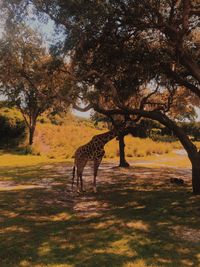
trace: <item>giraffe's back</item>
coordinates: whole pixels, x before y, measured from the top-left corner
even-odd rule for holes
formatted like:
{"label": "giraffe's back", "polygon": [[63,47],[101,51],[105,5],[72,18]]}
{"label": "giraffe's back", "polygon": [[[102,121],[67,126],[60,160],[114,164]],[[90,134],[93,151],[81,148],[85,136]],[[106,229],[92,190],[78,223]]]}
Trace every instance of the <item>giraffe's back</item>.
{"label": "giraffe's back", "polygon": [[79,162],[81,160],[93,160],[97,159],[101,157],[103,157],[104,153],[105,153],[103,147],[97,142],[90,142],[78,148],[75,153],[75,163]]}

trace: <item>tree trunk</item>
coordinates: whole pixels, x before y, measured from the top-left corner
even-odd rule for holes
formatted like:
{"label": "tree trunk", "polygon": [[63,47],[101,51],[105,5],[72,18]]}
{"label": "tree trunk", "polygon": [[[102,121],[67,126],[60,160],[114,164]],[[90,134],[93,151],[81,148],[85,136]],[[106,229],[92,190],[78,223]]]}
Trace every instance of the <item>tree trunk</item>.
{"label": "tree trunk", "polygon": [[29,127],[29,145],[32,145],[33,144],[33,140],[35,131],[35,125],[31,125],[33,126]]}
{"label": "tree trunk", "polygon": [[192,164],[192,181],[193,193],[197,195],[200,195],[200,152],[197,152],[194,157],[193,156],[191,160]]}
{"label": "tree trunk", "polygon": [[119,167],[128,167],[130,166],[128,162],[126,161],[125,156],[125,148],[124,135],[120,135],[118,138],[119,142],[119,146],[120,158],[120,162]]}

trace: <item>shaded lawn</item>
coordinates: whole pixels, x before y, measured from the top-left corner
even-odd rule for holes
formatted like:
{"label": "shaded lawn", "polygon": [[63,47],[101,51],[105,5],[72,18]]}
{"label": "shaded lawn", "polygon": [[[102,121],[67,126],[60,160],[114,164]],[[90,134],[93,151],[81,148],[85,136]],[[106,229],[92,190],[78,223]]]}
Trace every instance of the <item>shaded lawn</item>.
{"label": "shaded lawn", "polygon": [[[85,184],[88,192],[83,195],[70,191],[71,164],[61,164],[39,165],[35,166],[15,168],[0,168],[0,218],[1,222],[0,235],[0,266],[88,266],[134,266],[138,267],[149,266],[200,266],[200,197],[191,195],[190,170],[182,169],[133,167],[128,169],[113,168],[114,164],[108,163],[102,164],[98,180],[99,190],[97,194],[91,193],[91,169],[85,169]],[[169,183],[169,177],[184,178],[186,186],[177,186]]]}

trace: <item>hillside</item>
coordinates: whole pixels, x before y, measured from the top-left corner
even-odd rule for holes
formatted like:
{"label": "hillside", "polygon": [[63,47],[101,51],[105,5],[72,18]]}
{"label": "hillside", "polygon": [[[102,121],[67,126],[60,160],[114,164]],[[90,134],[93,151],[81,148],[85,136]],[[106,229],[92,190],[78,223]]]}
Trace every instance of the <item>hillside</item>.
{"label": "hillside", "polygon": [[[71,159],[73,156],[76,149],[80,146],[88,142],[94,135],[105,132],[108,130],[102,123],[96,127],[92,121],[79,117],[75,116],[70,113],[58,115],[56,114],[45,114],[38,119],[33,146],[31,147],[27,147],[27,138],[18,138],[18,144],[22,153],[31,153],[32,155],[43,156],[52,159]],[[130,158],[134,157],[141,158],[169,153],[174,149],[180,149],[181,147],[179,142],[168,143],[164,142],[155,142],[148,138],[143,139],[130,136],[126,136],[125,140],[126,146],[125,153],[126,151],[126,157]],[[15,108],[0,108],[0,117],[6,118],[6,126],[10,126],[3,133],[8,140],[7,135],[14,129],[18,129],[19,125],[23,124],[23,119],[20,113]],[[115,139],[108,143],[105,147],[106,152],[104,157],[109,159],[119,157],[119,148],[118,141]],[[21,131],[24,129],[21,126]],[[13,146],[11,142],[11,149]]]}
{"label": "hillside", "polygon": [[[34,143],[32,149],[32,153],[38,155],[45,155],[51,158],[69,158],[73,157],[74,152],[79,146],[84,144],[88,142],[94,135],[108,131],[102,124],[100,128],[96,128],[91,121],[70,115],[66,116],[68,117],[63,118],[61,125],[56,125],[49,122],[42,123],[38,123]],[[142,157],[149,156],[153,154],[161,154],[168,153],[173,150],[174,145],[167,143],[160,143],[154,142],[150,139],[146,139],[134,138],[132,136],[128,136],[125,138],[126,144],[126,157]],[[119,156],[118,142],[114,139],[108,143],[105,147],[105,158],[114,158]]]}

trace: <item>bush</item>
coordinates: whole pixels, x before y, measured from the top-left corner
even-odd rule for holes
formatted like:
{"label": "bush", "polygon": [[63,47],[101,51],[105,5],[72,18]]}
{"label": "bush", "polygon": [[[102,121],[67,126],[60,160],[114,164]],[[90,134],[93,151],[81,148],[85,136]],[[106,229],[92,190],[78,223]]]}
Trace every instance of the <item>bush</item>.
{"label": "bush", "polygon": [[25,123],[22,118],[20,118],[19,114],[13,109],[3,108],[1,109],[0,110],[0,138],[1,136],[0,143],[1,147],[6,146],[13,146],[17,145],[25,138],[26,132],[26,127]]}
{"label": "bush", "polygon": [[199,141],[200,139],[200,122],[183,122],[185,123],[180,123],[179,125],[184,131],[187,135],[192,136],[192,139],[195,141]]}
{"label": "bush", "polygon": [[170,142],[168,143],[174,142],[178,140],[177,137],[168,135],[160,135],[154,134],[156,135],[151,135],[151,139],[156,142]]}

